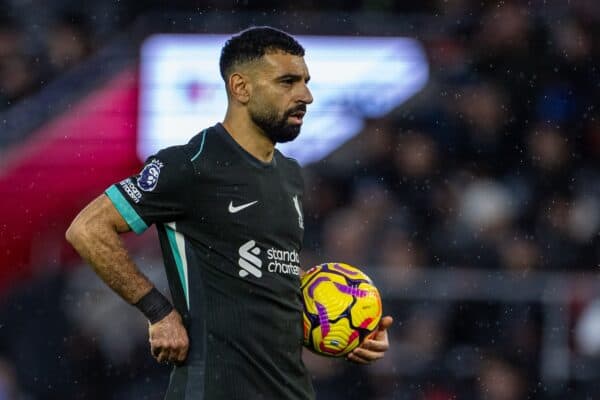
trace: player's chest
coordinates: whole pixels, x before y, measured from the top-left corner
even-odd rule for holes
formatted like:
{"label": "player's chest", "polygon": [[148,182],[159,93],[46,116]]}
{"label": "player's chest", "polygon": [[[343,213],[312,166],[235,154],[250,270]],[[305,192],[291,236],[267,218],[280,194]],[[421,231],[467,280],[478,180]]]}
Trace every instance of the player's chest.
{"label": "player's chest", "polygon": [[302,194],[302,188],[277,174],[235,174],[233,178],[231,174],[216,176],[205,184],[194,208],[207,229],[214,230],[215,234],[231,237],[254,237],[258,240],[275,240],[295,243],[301,241],[303,233]]}

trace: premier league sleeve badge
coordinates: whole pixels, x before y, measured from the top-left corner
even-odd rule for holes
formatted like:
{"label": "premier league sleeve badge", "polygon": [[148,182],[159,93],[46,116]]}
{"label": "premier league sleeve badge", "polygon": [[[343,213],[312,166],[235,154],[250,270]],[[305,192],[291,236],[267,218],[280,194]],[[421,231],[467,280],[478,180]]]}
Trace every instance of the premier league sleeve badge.
{"label": "premier league sleeve badge", "polygon": [[164,166],[163,163],[156,159],[154,159],[145,166],[137,178],[137,186],[142,190],[148,192],[152,191],[156,188],[161,170]]}

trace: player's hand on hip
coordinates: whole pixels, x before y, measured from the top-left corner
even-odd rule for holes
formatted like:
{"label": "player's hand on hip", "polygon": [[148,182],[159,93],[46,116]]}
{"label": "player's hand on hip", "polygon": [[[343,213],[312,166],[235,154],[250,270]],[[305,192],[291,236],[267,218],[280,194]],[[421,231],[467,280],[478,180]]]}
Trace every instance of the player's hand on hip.
{"label": "player's hand on hip", "polygon": [[371,340],[367,339],[358,347],[348,354],[348,360],[361,364],[369,364],[382,358],[389,347],[389,342],[387,330],[393,323],[393,319],[390,315],[382,318],[378,328]]}
{"label": "player's hand on hip", "polygon": [[182,318],[176,310],[174,310],[161,320],[149,326],[149,339],[151,347],[151,355],[160,363],[169,362],[177,364],[182,362],[186,359],[189,347],[189,340],[187,332],[182,322]]}

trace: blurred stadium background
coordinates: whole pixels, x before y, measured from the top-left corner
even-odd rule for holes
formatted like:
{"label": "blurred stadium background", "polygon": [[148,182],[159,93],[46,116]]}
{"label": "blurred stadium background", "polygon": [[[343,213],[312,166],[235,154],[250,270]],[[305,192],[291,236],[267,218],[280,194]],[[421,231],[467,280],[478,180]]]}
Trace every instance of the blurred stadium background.
{"label": "blurred stadium background", "polygon": [[[314,2],[236,1],[144,1],[0,0],[0,399],[162,399],[170,368],[157,365],[149,355],[145,323],[138,313],[107,290],[64,242],[64,231],[78,210],[113,182],[136,171],[141,164],[140,149],[148,143],[146,119],[162,109],[141,106],[161,82],[144,80],[143,43],[154,34],[230,34],[252,25],[270,24],[298,35],[337,37],[334,46],[347,51],[342,37],[408,38],[420,51],[400,55],[404,62],[419,62],[413,69],[389,69],[377,77],[360,74],[345,82],[320,81],[315,90],[336,97],[306,118],[335,115],[334,123],[304,145],[306,189],[304,266],[335,259],[362,267],[382,290],[385,312],[395,317],[388,357],[368,368],[306,354],[320,399],[398,399],[435,400],[592,399],[600,397],[600,240],[599,3],[593,0],[549,1],[401,1],[379,0]],[[126,241],[142,268],[163,290],[167,290],[154,230],[139,237],[129,234]],[[172,110],[203,114],[201,100],[211,88],[192,70],[187,81],[170,82],[171,95],[183,103]],[[397,98],[390,94],[420,76],[423,81]],[[167,140],[194,135],[179,128],[163,133]],[[348,65],[371,58],[357,51]],[[332,131],[343,125],[352,126],[343,132]],[[204,61],[217,66],[216,57]]]}

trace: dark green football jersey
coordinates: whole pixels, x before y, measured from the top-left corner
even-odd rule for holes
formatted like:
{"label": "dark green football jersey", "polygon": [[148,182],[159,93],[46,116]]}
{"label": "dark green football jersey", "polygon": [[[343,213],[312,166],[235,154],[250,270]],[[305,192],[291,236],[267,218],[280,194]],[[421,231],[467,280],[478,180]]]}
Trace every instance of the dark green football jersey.
{"label": "dark green football jersey", "polygon": [[264,163],[253,157],[237,144],[220,123],[195,136],[188,144],[164,149],[148,159],[141,172],[110,187],[106,193],[132,229],[139,234],[152,224],[157,226],[168,279],[175,307],[182,315],[190,337],[190,350],[185,365],[174,367],[166,399],[246,400],[251,399],[314,399],[314,394],[309,375],[301,359],[303,336],[302,331],[299,252],[302,244],[303,232],[302,198],[303,184],[299,165],[276,150],[272,162]]}

